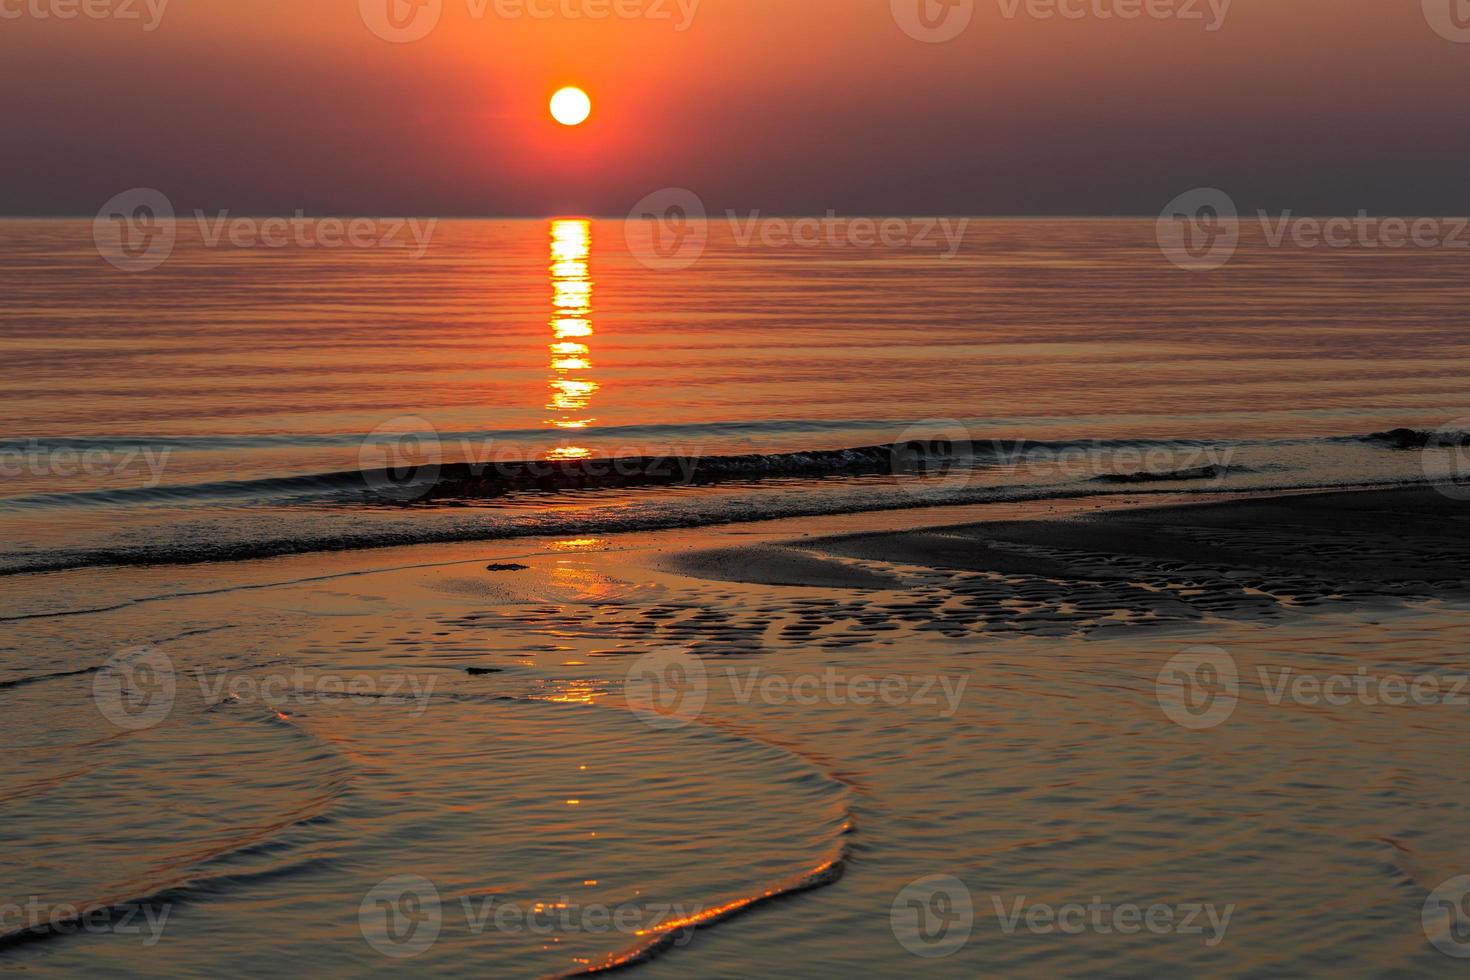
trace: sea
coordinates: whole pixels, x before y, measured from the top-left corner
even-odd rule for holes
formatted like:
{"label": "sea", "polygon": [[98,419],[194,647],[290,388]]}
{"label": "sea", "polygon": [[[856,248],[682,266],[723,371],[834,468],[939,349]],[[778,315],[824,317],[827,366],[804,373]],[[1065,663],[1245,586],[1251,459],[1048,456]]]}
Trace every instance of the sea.
{"label": "sea", "polygon": [[[1470,868],[1464,833],[1464,708],[1276,702],[1258,667],[1325,675],[1459,676],[1470,611],[1449,601],[1109,624],[1109,630],[963,627],[966,604],[987,588],[1019,610],[1047,582],[966,578],[895,562],[852,566],[885,582],[860,609],[843,588],[693,579],[658,563],[680,547],[764,544],[801,536],[1278,491],[1451,483],[1470,467],[1470,282],[1453,250],[1282,246],[1247,223],[1229,257],[1168,249],[1154,219],[946,219],[958,240],[923,233],[930,218],[755,231],[735,219],[424,220],[428,241],[265,242],[183,216],[137,241],[86,220],[0,220],[0,707],[7,743],[0,774],[0,969],[35,975],[274,976],[280,973],[559,976],[617,968],[647,975],[1156,976],[1442,975],[1453,940],[1420,921],[1426,895]],[[1159,667],[1200,646],[1229,652],[1245,681],[1234,718],[1202,731],[1159,711]],[[668,661],[700,671],[702,706],[687,717],[632,696],[639,670]]]}

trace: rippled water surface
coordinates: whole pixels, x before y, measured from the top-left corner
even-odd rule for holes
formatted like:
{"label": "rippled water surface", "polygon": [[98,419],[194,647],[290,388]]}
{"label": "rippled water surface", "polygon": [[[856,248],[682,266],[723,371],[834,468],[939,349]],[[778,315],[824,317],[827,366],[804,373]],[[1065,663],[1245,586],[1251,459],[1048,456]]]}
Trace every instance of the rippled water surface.
{"label": "rippled water surface", "polygon": [[[1433,975],[1444,965],[1418,926],[1424,894],[1470,861],[1458,814],[1470,799],[1452,761],[1462,756],[1463,708],[1273,703],[1270,672],[1462,675],[1470,665],[1453,640],[1467,626],[1464,609],[1436,604],[1307,613],[1302,595],[1243,594],[1227,606],[1181,583],[1153,600],[1092,600],[1068,583],[855,561],[884,587],[854,591],[702,582],[659,570],[657,536],[623,543],[541,541],[513,556],[526,572],[487,574],[480,545],[397,550],[397,571],[364,559],[324,581],[319,560],[292,558],[226,582],[203,568],[142,582],[123,570],[63,572],[53,587],[111,610],[10,623],[0,699],[16,734],[5,782],[5,848],[26,858],[0,874],[0,897],[62,905],[144,902],[161,922],[161,940],[117,929],[56,936],[0,950],[16,964],[48,973],[100,969],[153,975],[266,974],[288,961],[330,972],[464,974],[545,977],[659,951],[641,970],[733,977],[766,970],[821,976],[909,974],[923,943],[890,924],[890,907],[909,884],[938,873],[963,881],[974,905],[973,941],[922,969],[946,977],[998,971],[1035,975],[1297,974],[1335,967],[1351,948],[1355,973]],[[1231,907],[1225,941],[1191,933],[1062,936],[1006,930],[996,908],[1092,901]],[[1230,651],[1241,671],[1240,703],[1226,723],[1202,732],[1177,725],[1160,710],[1156,679],[1168,659],[1200,643]],[[657,650],[695,651],[708,666],[707,702],[661,714],[629,689],[629,664]],[[169,672],[169,712],[150,719],[158,685],[129,702],[100,661],[114,650]],[[405,891],[434,898],[421,946],[372,917],[379,899],[400,910]],[[752,693],[752,685],[826,677],[874,679],[854,698]],[[931,694],[894,704],[875,696],[880,679],[930,678]],[[662,924],[688,920],[707,927],[657,944]]]}
{"label": "rippled water surface", "polygon": [[[1435,430],[1470,416],[1463,342],[1467,290],[1454,253],[1272,249],[1252,224],[1232,264],[1210,273],[1176,268],[1157,247],[1152,221],[971,220],[958,247],[765,246],[722,219],[710,222],[705,253],[688,269],[651,268],[620,221],[441,221],[421,259],[404,249],[232,248],[215,244],[186,216],[169,260],[151,271],[123,272],[100,258],[89,221],[0,221],[0,349],[1,566],[31,568],[545,533],[642,528],[996,496],[1097,492],[1096,476],[1113,468],[1239,462],[1212,486],[1227,489],[1423,479],[1420,458],[1352,440],[1398,426]],[[410,520],[376,505],[375,490],[458,463],[492,467],[511,460],[608,460],[650,453],[702,484],[724,472],[723,485],[633,492],[606,488],[550,498],[525,491],[418,508]],[[870,479],[802,482],[811,473],[789,463],[722,469],[717,460],[935,438],[1022,441],[1000,461],[981,454],[974,479],[915,487]],[[383,478],[344,484],[339,475],[385,467]],[[787,477],[787,484],[750,486],[740,476]],[[1125,448],[1126,460],[1083,458]]]}
{"label": "rippled water surface", "polygon": [[[128,274],[101,261],[88,222],[0,222],[0,709],[9,741],[1,782],[0,965],[44,975],[278,975],[283,966],[328,974],[554,976],[627,964],[648,975],[1122,976],[1440,975],[1451,961],[1430,947],[1420,917],[1428,891],[1467,868],[1464,707],[1280,703],[1270,671],[1450,677],[1466,672],[1464,601],[1410,582],[1386,597],[1173,560],[1126,568],[1104,553],[1082,556],[1112,580],[931,566],[912,557],[856,551],[824,563],[821,588],[793,573],[754,585],[735,546],[926,522],[1032,517],[1196,494],[1424,481],[1458,474],[1467,415],[1466,287],[1458,255],[1276,250],[1250,239],[1224,270],[1191,273],[1166,261],[1143,221],[974,221],[954,257],[917,249],[745,246],[719,221],[699,262],[684,270],[652,269],[631,253],[621,221],[443,221],[427,252],[208,248],[186,222],[166,264]],[[1008,930],[1000,910],[1093,901],[1230,909],[1224,935]],[[1178,724],[1161,710],[1160,673],[1182,649],[1227,650],[1242,677],[1233,717],[1205,731]],[[905,890],[937,874],[961,881],[974,937],[947,957],[903,924],[919,909],[954,923],[954,903],[904,905]],[[792,696],[793,686],[832,677],[928,683],[928,701]],[[688,686],[639,688],[646,657],[704,665],[704,701],[682,716]],[[723,549],[700,578],[670,557],[695,544]],[[1370,561],[1373,544],[1337,540],[1319,551]],[[99,911],[89,928],[72,928],[66,909]],[[1223,552],[1245,538],[1225,528],[1209,544]]]}

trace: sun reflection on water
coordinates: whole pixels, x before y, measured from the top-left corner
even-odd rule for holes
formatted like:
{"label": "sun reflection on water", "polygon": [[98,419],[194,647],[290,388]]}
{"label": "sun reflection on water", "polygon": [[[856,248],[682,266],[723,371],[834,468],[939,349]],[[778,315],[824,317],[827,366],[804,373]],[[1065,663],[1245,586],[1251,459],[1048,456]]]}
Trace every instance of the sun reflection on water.
{"label": "sun reflection on water", "polygon": [[[553,428],[570,431],[589,428],[596,420],[586,414],[599,385],[585,376],[593,368],[588,345],[580,340],[593,336],[591,317],[593,282],[590,276],[591,226],[589,221],[577,219],[556,219],[550,225],[550,278],[552,289],[552,315],[550,320],[553,342],[550,346],[550,400],[546,409],[556,414],[547,421]],[[574,460],[590,458],[592,451],[566,442],[546,454],[549,460]]]}

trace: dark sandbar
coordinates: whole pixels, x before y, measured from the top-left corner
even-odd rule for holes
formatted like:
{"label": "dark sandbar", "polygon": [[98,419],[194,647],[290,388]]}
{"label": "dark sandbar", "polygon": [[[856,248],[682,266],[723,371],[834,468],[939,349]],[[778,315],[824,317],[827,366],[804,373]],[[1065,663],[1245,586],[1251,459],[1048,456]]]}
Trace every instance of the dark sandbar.
{"label": "dark sandbar", "polygon": [[1288,580],[1313,592],[1398,595],[1462,593],[1470,581],[1470,504],[1427,486],[1390,489],[1289,495],[1108,512],[1048,520],[984,523],[909,532],[850,535],[805,542],[800,546],[831,555],[944,568],[1090,580],[1134,579],[1142,569],[1265,584]]}

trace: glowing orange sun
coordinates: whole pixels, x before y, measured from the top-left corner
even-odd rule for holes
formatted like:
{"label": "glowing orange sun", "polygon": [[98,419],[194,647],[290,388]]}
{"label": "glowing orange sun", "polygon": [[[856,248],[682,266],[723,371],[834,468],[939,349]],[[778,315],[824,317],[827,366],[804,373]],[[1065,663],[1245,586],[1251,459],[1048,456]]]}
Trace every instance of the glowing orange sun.
{"label": "glowing orange sun", "polygon": [[550,103],[551,116],[559,123],[569,127],[578,126],[588,119],[591,113],[592,105],[589,97],[581,88],[565,87],[556,92],[552,97]]}

